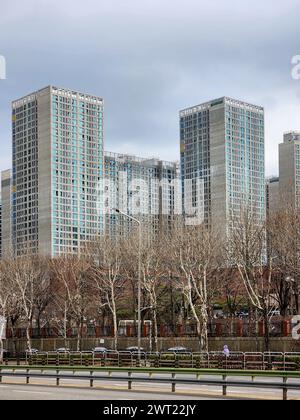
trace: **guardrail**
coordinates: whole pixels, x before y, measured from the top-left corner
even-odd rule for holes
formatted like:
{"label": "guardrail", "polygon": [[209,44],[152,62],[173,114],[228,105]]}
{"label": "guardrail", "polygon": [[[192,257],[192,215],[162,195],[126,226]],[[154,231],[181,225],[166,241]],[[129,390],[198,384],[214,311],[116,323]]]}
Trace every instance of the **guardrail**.
{"label": "guardrail", "polygon": [[[234,369],[245,370],[267,370],[300,371],[300,353],[282,353],[278,352],[260,353],[253,353],[231,352],[229,357],[226,357],[223,352],[195,353],[188,353],[164,352],[158,353],[142,352],[139,362],[137,352],[119,351],[107,351],[102,353],[92,352],[40,352],[32,354],[27,353],[17,364],[57,366],[64,365],[115,367],[150,367],[159,368],[163,367],[170,368],[223,369],[230,370]],[[15,359],[5,358],[5,364],[16,363]]]}
{"label": "guardrail", "polygon": [[[171,392],[176,392],[176,385],[220,386],[222,389],[222,396],[228,396],[227,391],[229,387],[265,389],[278,389],[282,390],[282,400],[288,400],[288,390],[300,390],[300,373],[296,372],[282,372],[266,371],[264,372],[235,370],[230,372],[226,370],[186,369],[170,369],[162,368],[158,369],[150,368],[93,368],[72,366],[56,367],[33,366],[25,368],[18,366],[0,366],[0,383],[6,377],[26,378],[26,384],[30,384],[30,379],[54,379],[57,387],[61,385],[61,380],[72,380],[89,381],[91,389],[95,381],[126,382],[128,385],[128,390],[132,390],[132,383],[152,383],[171,384]],[[279,378],[282,382],[256,382],[255,378]],[[240,380],[239,377],[251,377],[251,381]],[[299,379],[298,383],[289,383],[288,379]],[[189,376],[195,375],[196,379],[179,377],[184,375]],[[222,379],[212,379],[204,378],[200,379],[200,377],[214,377],[222,377]],[[112,376],[112,373],[126,373],[126,376],[116,375]],[[150,376],[134,376],[134,374],[147,374]],[[154,375],[159,375],[159,377],[154,377]]]}

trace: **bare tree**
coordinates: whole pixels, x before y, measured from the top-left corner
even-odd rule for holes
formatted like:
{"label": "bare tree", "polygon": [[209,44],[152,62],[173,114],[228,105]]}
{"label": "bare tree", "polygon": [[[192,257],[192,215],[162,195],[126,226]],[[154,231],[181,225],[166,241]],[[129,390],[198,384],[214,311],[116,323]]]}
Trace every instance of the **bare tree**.
{"label": "bare tree", "polygon": [[243,286],[241,284],[239,276],[236,269],[228,268],[224,268],[220,273],[219,284],[220,282],[219,297],[226,299],[226,304],[228,312],[231,317],[235,317],[245,299],[245,295]]}
{"label": "bare tree", "polygon": [[69,300],[63,277],[65,274],[64,260],[60,258],[55,258],[57,259],[52,259],[49,263],[50,276],[51,280],[51,285],[53,292],[51,307],[50,321],[52,326],[58,330],[58,334],[64,339],[64,347],[68,349],[68,328],[70,324],[70,308],[71,304]]}
{"label": "bare tree", "polygon": [[[139,240],[137,231],[133,230],[126,238],[119,238],[118,241],[119,242],[122,256],[122,274],[126,280],[126,287],[129,289],[131,297],[130,301],[132,314],[133,314],[135,329],[137,332],[138,308],[138,280],[139,274],[138,270],[139,266],[139,252],[141,252],[141,263],[142,261],[142,255],[143,249],[149,245],[149,240],[147,239],[143,242],[139,250]],[[147,313],[146,308],[150,309],[147,300],[147,291],[141,286],[141,328],[144,324],[144,320]]]}
{"label": "bare tree", "polygon": [[148,304],[148,308],[152,318],[152,327],[153,332],[152,336],[154,341],[154,350],[158,352],[158,324],[157,320],[158,304],[158,298],[161,292],[162,280],[165,274],[163,260],[163,250],[161,242],[147,243],[142,247],[142,254],[141,258],[142,262],[141,266],[142,272],[142,288],[146,293],[146,297]]}
{"label": "bare tree", "polygon": [[299,210],[287,207],[286,209],[272,215],[268,221],[268,249],[270,254],[276,257],[276,267],[278,274],[277,278],[278,282],[277,292],[278,300],[281,306],[282,315],[285,316],[289,307],[293,307],[296,314],[300,314],[300,225],[300,214]]}
{"label": "bare tree", "polygon": [[26,327],[26,337],[28,350],[31,351],[31,338],[30,331],[32,324],[36,301],[37,292],[43,279],[45,274],[44,269],[44,264],[41,263],[42,259],[38,257],[23,256],[16,259],[11,259],[6,262],[7,275],[8,275],[17,296],[21,307],[22,315],[24,319]]}
{"label": "bare tree", "polygon": [[183,294],[191,310],[192,315],[196,322],[200,351],[208,352],[208,313],[211,293],[214,286],[213,278],[215,278],[219,263],[218,257],[220,248],[220,244],[214,233],[203,225],[191,227],[183,227],[173,234],[171,241],[171,246],[172,264],[177,274],[177,278]]}
{"label": "bare tree", "polygon": [[274,289],[273,273],[274,275],[273,257],[267,254],[266,239],[266,225],[249,207],[241,209],[239,214],[231,219],[231,229],[228,236],[227,253],[229,264],[237,267],[239,274],[244,286],[249,300],[252,306],[263,318],[265,330],[265,350],[269,352],[270,344],[270,320],[274,303],[273,295]]}
{"label": "bare tree", "polygon": [[86,322],[89,309],[92,298],[91,289],[91,268],[89,260],[86,257],[65,256],[57,259],[52,263],[52,269],[59,283],[60,294],[65,298],[58,300],[56,298],[56,302],[60,307],[60,312],[62,311],[64,315],[63,325],[65,340],[66,342],[67,319],[68,315],[75,324],[77,328],[77,351],[81,351],[81,345],[84,323]]}
{"label": "bare tree", "polygon": [[[3,318],[7,319],[9,310],[9,298],[11,291],[9,287],[7,273],[5,269],[5,264],[2,260],[0,263],[0,314]],[[0,337],[0,363],[4,362],[3,361],[3,340],[1,335]]]}
{"label": "bare tree", "polygon": [[35,293],[35,311],[34,316],[39,336],[41,335],[42,321],[44,317],[44,323],[48,322],[47,321],[47,309],[53,301],[54,293],[53,284],[51,280],[51,275],[50,271],[49,262],[47,259],[40,259],[41,270],[40,281],[37,283]]}
{"label": "bare tree", "polygon": [[114,347],[117,351],[118,345],[118,302],[122,294],[125,281],[121,274],[121,253],[120,244],[106,237],[100,238],[94,243],[92,250],[93,259],[92,272],[93,285],[96,295],[96,299],[98,303],[99,309],[107,307],[111,314],[113,323]]}

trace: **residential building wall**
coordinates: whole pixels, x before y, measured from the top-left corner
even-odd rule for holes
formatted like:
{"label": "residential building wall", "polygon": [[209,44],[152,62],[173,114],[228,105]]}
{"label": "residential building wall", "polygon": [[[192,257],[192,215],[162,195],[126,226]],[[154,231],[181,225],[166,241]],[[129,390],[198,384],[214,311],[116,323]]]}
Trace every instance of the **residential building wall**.
{"label": "residential building wall", "polygon": [[140,158],[136,156],[107,152],[105,154],[105,179],[104,194],[106,221],[106,230],[112,238],[118,235],[127,235],[134,227],[135,223],[116,213],[115,208],[119,209],[125,213],[136,218],[141,221],[144,237],[152,240],[165,230],[170,230],[181,215],[181,201],[179,164],[171,162],[166,162],[155,159]]}
{"label": "residential building wall", "polygon": [[290,132],[284,134],[284,140],[279,146],[279,191],[282,209],[289,207],[296,208],[300,208],[300,132]]}
{"label": "residential building wall", "polygon": [[97,211],[98,185],[103,175],[103,102],[101,98],[69,90],[50,86],[13,102],[12,108],[13,118],[13,188],[14,194],[13,217],[13,239],[16,256],[26,252],[55,256],[65,254],[78,254],[83,246],[103,229],[103,218]]}
{"label": "residential building wall", "polygon": [[267,211],[267,215],[271,216],[273,214],[277,213],[280,209],[281,203],[280,203],[279,182],[279,177],[273,177],[266,180],[266,195]]}
{"label": "residential building wall", "polygon": [[[184,215],[191,206],[198,207],[198,212],[204,217],[195,218],[197,223],[202,222],[218,229],[221,234],[226,235],[231,228],[232,220],[239,216],[243,207],[251,208],[259,220],[264,220],[266,215],[265,187],[264,138],[264,109],[260,107],[225,97],[180,111],[181,170],[182,172]],[[192,180],[200,182],[201,188],[187,187],[187,183]],[[187,194],[187,189],[192,189],[192,195]]]}
{"label": "residential building wall", "polygon": [[9,256],[12,252],[12,199],[11,176],[11,170],[6,170],[1,173],[1,257],[4,258]]}

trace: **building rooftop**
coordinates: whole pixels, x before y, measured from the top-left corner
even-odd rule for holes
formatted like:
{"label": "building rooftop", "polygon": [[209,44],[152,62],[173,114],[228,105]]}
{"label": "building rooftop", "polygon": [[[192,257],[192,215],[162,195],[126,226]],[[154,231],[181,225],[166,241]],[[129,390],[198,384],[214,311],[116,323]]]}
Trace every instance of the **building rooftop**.
{"label": "building rooftop", "polygon": [[97,96],[84,93],[74,90],[65,88],[61,88],[53,86],[54,85],[50,85],[36,91],[30,93],[20,98],[13,101],[12,104],[13,108],[14,108],[31,101],[35,99],[39,94],[45,91],[52,91],[52,93],[61,94],[78,99],[78,95],[82,100],[88,100],[102,104],[103,103],[103,99],[102,98]]}
{"label": "building rooftop", "polygon": [[284,143],[287,143],[295,141],[300,141],[300,131],[289,131],[284,133]]}
{"label": "building rooftop", "polygon": [[180,111],[180,116],[184,116],[195,113],[201,111],[209,109],[214,106],[220,105],[226,103],[233,106],[240,106],[248,108],[251,110],[260,111],[260,112],[264,112],[264,108],[262,106],[258,106],[250,103],[239,100],[224,96],[225,97],[222,97],[217,99],[211,100],[207,102],[184,109]]}
{"label": "building rooftop", "polygon": [[106,151],[104,152],[105,158],[109,158],[114,159],[120,162],[130,162],[147,165],[151,166],[151,165],[155,166],[161,163],[162,165],[167,166],[179,165],[179,161],[164,161],[156,157],[148,158],[139,157],[135,155],[125,154]]}

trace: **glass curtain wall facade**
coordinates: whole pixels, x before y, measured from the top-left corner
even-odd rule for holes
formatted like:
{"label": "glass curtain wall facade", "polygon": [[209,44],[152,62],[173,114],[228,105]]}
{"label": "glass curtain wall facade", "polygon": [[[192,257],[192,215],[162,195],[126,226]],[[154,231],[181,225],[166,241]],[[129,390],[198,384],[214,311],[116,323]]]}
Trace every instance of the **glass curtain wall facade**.
{"label": "glass curtain wall facade", "polygon": [[55,256],[66,253],[78,253],[83,246],[103,231],[103,219],[97,211],[97,192],[98,184],[103,177],[103,104],[101,99],[82,94],[74,93],[66,96],[65,91],[57,91],[52,94],[52,234],[53,247],[52,251]]}
{"label": "glass curtain wall facade", "polygon": [[174,223],[178,218],[181,212],[180,199],[180,183],[179,164],[171,162],[166,162],[155,159],[145,159],[134,156],[105,152],[105,184],[104,188],[105,196],[106,231],[112,237],[127,235],[137,224],[120,215],[115,212],[116,208],[131,216],[136,218],[141,221],[144,238],[151,240],[155,238],[166,229],[171,229]]}
{"label": "glass curtain wall facade", "polygon": [[264,136],[264,108],[225,97],[184,110],[180,112],[181,169],[182,173],[184,214],[186,215],[188,209],[193,208],[202,214],[201,222],[209,226],[218,227],[226,235],[229,231],[233,220],[240,215],[241,210],[244,206],[250,209],[258,220],[264,220],[266,215],[265,187]]}
{"label": "glass curtain wall facade", "polygon": [[78,254],[84,245],[103,230],[103,216],[97,212],[97,187],[103,176],[103,100],[98,97],[51,86],[13,102],[13,238],[14,248],[17,255],[27,252],[55,256],[66,254]]}
{"label": "glass curtain wall facade", "polygon": [[16,255],[20,255],[24,252],[33,253],[38,253],[38,102],[36,94],[33,94],[13,103],[12,116],[12,134],[13,138],[12,147],[12,158],[13,162],[12,177],[12,203],[13,209],[12,213],[13,233],[12,241],[14,250]]}

